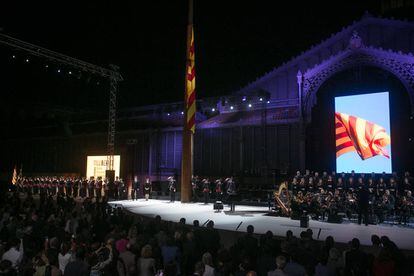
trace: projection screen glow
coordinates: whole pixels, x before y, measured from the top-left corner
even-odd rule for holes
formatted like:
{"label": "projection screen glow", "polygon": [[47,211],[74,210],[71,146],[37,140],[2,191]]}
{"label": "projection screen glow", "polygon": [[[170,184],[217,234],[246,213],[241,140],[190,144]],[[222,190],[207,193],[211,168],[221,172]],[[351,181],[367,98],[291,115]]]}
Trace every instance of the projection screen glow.
{"label": "projection screen glow", "polygon": [[374,93],[339,97],[335,97],[335,128],[336,150],[336,172],[350,172],[353,170],[358,173],[380,173],[384,172],[388,173],[392,173],[391,140],[390,115],[389,108],[389,92],[383,92],[379,93]]}
{"label": "projection screen glow", "polygon": [[[100,177],[105,178],[105,174],[107,161],[107,157],[106,155],[104,156],[87,156],[87,170],[86,177],[90,178],[88,177],[94,176],[95,178]],[[120,155],[114,155],[114,164],[115,176],[119,176],[120,174]]]}

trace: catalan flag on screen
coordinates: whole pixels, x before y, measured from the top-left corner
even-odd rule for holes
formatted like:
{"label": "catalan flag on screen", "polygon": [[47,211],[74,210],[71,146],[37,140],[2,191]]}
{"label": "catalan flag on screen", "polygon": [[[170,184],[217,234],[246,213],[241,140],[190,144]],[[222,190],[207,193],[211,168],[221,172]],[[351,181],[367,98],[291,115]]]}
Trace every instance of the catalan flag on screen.
{"label": "catalan flag on screen", "polygon": [[196,108],[195,73],[195,63],[194,30],[192,24],[190,33],[189,31],[188,47],[187,51],[186,78],[186,100],[185,102],[187,126],[190,131],[195,132],[195,124]]}
{"label": "catalan flag on screen", "polygon": [[377,124],[368,121],[362,118],[342,113],[336,112],[335,115],[336,150],[336,156],[337,158],[343,154],[353,151],[356,151],[359,156],[363,160],[379,155],[390,158],[389,154],[385,148],[385,147],[391,143],[390,137],[386,132],[385,128]]}

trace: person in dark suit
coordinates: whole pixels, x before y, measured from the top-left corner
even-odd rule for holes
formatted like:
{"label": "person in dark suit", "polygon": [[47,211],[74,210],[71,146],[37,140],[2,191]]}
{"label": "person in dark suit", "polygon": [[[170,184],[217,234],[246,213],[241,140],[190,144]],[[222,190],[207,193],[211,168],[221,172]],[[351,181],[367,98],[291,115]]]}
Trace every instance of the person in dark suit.
{"label": "person in dark suit", "polygon": [[175,202],[176,185],[176,180],[174,176],[171,176],[167,179],[169,180],[169,184],[168,188],[170,195],[170,202]]}
{"label": "person in dark suit", "polygon": [[369,202],[369,198],[370,196],[368,188],[367,188],[365,184],[358,192],[358,224],[361,224],[362,218],[366,226],[368,225],[368,218]]}
{"label": "person in dark suit", "polygon": [[138,200],[139,195],[140,183],[137,176],[135,176],[134,179],[132,186],[131,197],[132,200]]}

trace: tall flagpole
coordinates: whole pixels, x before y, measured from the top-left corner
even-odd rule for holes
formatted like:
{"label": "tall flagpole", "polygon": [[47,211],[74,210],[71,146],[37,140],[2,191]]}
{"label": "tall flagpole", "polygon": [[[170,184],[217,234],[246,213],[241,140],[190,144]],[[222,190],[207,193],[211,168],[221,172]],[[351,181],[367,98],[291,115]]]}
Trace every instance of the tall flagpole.
{"label": "tall flagpole", "polygon": [[[181,184],[181,202],[186,203],[191,201],[191,180],[193,172],[193,137],[195,114],[195,91],[188,91],[195,88],[194,59],[194,48],[193,25],[193,0],[189,0],[189,9],[187,31],[187,42],[186,63],[185,82],[184,105],[185,110],[184,117],[182,155]],[[194,112],[190,114],[189,97],[189,93],[194,92],[192,97]],[[188,124],[192,120],[193,125]]]}

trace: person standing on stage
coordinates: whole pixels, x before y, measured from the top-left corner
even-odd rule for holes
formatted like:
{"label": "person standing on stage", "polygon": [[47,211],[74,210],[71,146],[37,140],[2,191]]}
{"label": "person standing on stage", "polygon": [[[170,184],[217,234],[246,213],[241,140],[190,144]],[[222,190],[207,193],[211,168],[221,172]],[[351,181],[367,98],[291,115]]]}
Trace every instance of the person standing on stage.
{"label": "person standing on stage", "polygon": [[88,184],[88,197],[92,199],[94,197],[94,193],[95,181],[94,177],[92,176],[89,181]]}
{"label": "person standing on stage", "polygon": [[139,194],[140,182],[138,181],[138,177],[136,176],[134,176],[134,180],[132,185],[131,198],[133,200],[138,200]]}
{"label": "person standing on stage", "polygon": [[120,194],[119,191],[120,193],[119,187],[120,189],[119,185],[120,186],[119,178],[117,175],[114,181],[113,194],[115,199],[119,199],[120,198]]}
{"label": "person standing on stage", "polygon": [[99,200],[101,198],[102,194],[102,188],[103,184],[102,177],[98,177],[97,181],[95,183],[95,191],[96,199]]}
{"label": "person standing on stage", "polygon": [[175,202],[176,185],[176,181],[174,176],[171,176],[167,179],[169,180],[169,184],[168,189],[170,193],[170,202]]}
{"label": "person standing on stage", "polygon": [[223,185],[222,180],[220,177],[219,179],[217,179],[215,183],[216,185],[215,190],[216,196],[216,200],[221,201],[222,199],[223,194],[223,190],[222,185]]}
{"label": "person standing on stage", "polygon": [[149,198],[152,190],[152,187],[150,179],[147,176],[144,186],[144,191],[145,199],[147,202]]}
{"label": "person standing on stage", "polygon": [[234,204],[236,194],[237,194],[236,186],[232,175],[227,181],[227,189],[228,199],[228,203],[230,206],[230,211],[233,212],[235,211],[235,202]]}
{"label": "person standing on stage", "polygon": [[207,179],[203,179],[203,190],[204,202],[206,205],[209,201],[210,187],[210,181]]}
{"label": "person standing on stage", "polygon": [[368,226],[368,221],[369,201],[369,191],[365,185],[358,191],[358,224],[361,224],[362,218],[366,226]]}
{"label": "person standing on stage", "polygon": [[194,176],[193,174],[191,181],[192,189],[192,198],[193,202],[197,202],[198,200],[197,190],[198,186],[198,176]]}

